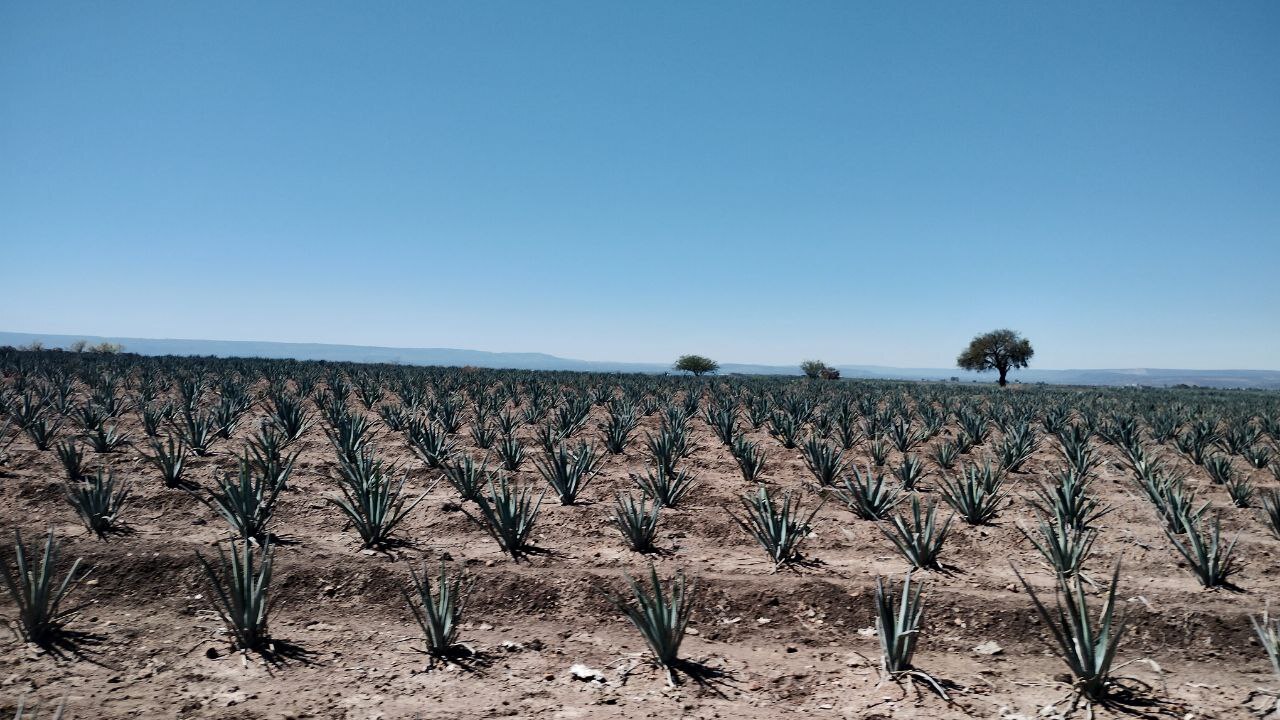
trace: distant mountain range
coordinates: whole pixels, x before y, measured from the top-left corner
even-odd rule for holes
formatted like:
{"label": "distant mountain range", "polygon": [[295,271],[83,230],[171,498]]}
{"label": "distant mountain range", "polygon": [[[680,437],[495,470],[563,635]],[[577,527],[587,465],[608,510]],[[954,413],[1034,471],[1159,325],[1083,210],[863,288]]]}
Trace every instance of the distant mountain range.
{"label": "distant mountain range", "polygon": [[[110,337],[0,332],[0,346],[28,346],[37,341],[47,348],[66,348],[76,341],[119,343],[128,352],[151,355],[282,358],[352,362],[447,366],[469,366],[510,369],[653,373],[671,372],[665,364],[575,360],[542,353],[511,353],[442,348],[398,348],[331,344]],[[1062,370],[1028,369],[1013,372],[1011,380],[1027,383],[1121,386],[1166,386],[1182,384],[1221,388],[1280,389],[1280,370],[1192,370],[1137,368],[1133,369],[1074,369]],[[976,375],[951,368],[902,368],[867,365],[836,365],[843,377],[880,379],[994,381],[994,373]],[[721,374],[799,375],[798,366],[727,363],[721,363]]]}

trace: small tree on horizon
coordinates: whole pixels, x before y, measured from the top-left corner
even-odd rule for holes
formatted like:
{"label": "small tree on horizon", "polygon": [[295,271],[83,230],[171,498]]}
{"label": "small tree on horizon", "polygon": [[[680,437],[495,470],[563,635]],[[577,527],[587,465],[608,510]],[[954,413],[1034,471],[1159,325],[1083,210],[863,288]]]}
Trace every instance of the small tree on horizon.
{"label": "small tree on horizon", "polygon": [[809,378],[816,379],[821,377],[823,372],[827,367],[824,362],[817,360],[805,360],[799,365],[802,372]]}
{"label": "small tree on horizon", "polygon": [[1003,387],[1007,385],[1007,375],[1010,369],[1026,368],[1034,352],[1029,340],[1021,337],[1017,332],[1007,329],[999,329],[974,338],[966,349],[957,359],[957,364],[960,368],[977,372],[996,370],[999,374],[998,384]]}
{"label": "small tree on horizon", "polygon": [[839,370],[825,364],[824,362],[816,360],[805,360],[800,364],[800,368],[806,377],[813,379],[823,379],[832,380],[839,379],[840,375]]}
{"label": "small tree on horizon", "polygon": [[719,364],[715,361],[709,358],[703,356],[690,354],[681,356],[674,364],[673,369],[691,373],[696,376],[701,376],[710,372],[714,372],[719,369]]}

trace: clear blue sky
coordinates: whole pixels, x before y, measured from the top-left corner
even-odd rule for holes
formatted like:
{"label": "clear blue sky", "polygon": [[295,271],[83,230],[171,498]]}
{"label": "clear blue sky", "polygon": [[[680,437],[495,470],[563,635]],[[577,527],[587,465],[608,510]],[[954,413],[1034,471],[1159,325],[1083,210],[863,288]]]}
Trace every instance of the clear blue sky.
{"label": "clear blue sky", "polygon": [[5,289],[0,329],[51,333],[329,342],[547,352],[586,359],[665,361],[685,351],[729,361],[787,363],[812,356],[832,362],[947,367],[974,333],[1008,325],[1033,339],[1038,367],[1280,368],[1280,2],[917,3],[881,2],[21,2],[0,0],[0,245]]}

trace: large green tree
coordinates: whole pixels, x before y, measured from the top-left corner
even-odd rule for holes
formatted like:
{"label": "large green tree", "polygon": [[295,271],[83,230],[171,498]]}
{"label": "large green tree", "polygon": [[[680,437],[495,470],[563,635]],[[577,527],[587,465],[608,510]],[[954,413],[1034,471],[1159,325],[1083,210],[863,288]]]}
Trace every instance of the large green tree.
{"label": "large green tree", "polygon": [[714,372],[719,369],[719,364],[715,361],[709,358],[698,355],[683,355],[673,365],[674,369],[677,370],[691,373],[696,376],[700,376],[709,372]]}
{"label": "large green tree", "polygon": [[980,372],[991,370],[997,370],[999,374],[999,386],[1007,385],[1007,375],[1010,369],[1027,367],[1034,351],[1029,341],[1013,330],[1000,329],[976,336],[957,359],[957,365],[963,369]]}

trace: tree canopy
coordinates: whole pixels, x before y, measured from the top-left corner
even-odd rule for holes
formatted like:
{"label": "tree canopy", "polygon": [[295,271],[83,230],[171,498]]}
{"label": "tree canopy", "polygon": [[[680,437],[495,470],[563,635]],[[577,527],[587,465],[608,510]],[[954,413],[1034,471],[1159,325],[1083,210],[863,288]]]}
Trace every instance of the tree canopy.
{"label": "tree canopy", "polygon": [[681,356],[673,365],[674,369],[677,370],[691,373],[696,376],[700,376],[709,372],[714,372],[719,369],[719,364],[715,361],[709,358],[703,356],[690,354]]}
{"label": "tree canopy", "polygon": [[840,371],[818,360],[805,360],[800,365],[802,372],[808,377],[814,379],[822,378],[830,380],[839,379],[840,375]]}
{"label": "tree canopy", "polygon": [[1010,369],[1027,367],[1034,351],[1029,341],[1013,330],[999,329],[975,337],[964,351],[957,357],[957,365],[963,369],[980,372],[995,369],[999,374],[999,386],[1007,385],[1007,375]]}

